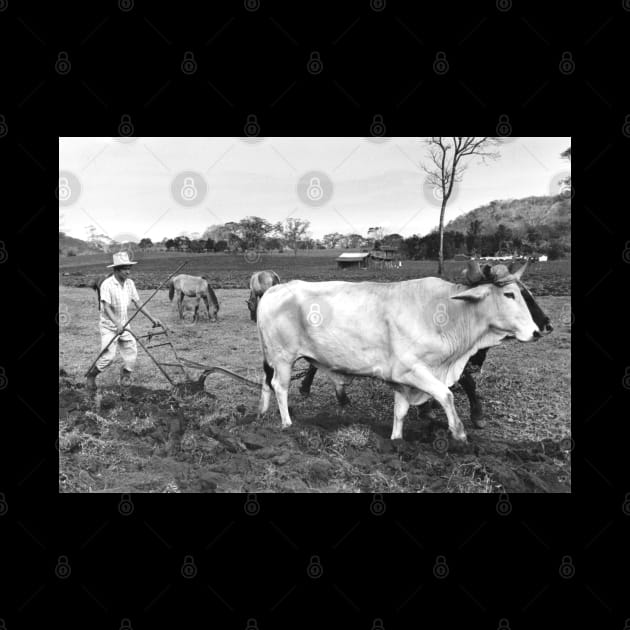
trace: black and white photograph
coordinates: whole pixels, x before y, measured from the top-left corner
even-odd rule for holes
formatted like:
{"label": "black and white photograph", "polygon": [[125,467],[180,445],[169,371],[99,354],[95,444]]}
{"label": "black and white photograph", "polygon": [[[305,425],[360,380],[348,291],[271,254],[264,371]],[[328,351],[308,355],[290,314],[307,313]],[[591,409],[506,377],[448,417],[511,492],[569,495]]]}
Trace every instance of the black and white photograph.
{"label": "black and white photograph", "polygon": [[511,493],[571,493],[571,201],[571,137],[513,137],[508,119],[497,126],[497,137],[388,137],[376,116],[369,137],[263,137],[256,116],[249,118],[242,137],[136,137],[123,120],[117,137],[59,137],[59,493],[239,493],[251,496],[252,511],[261,493],[371,493],[376,514],[386,493],[496,493],[507,511]]}

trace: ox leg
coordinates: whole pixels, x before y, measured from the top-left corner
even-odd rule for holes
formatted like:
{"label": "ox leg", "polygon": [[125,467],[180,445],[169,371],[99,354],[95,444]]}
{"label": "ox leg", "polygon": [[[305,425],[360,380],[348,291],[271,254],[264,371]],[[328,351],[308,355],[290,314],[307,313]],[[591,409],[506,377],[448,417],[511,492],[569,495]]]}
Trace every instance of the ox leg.
{"label": "ox leg", "polygon": [[432,374],[429,370],[424,367],[417,367],[413,369],[413,377],[414,382],[408,384],[433,396],[443,408],[447,416],[450,431],[454,439],[464,443],[468,440],[462,423],[455,409],[454,402],[454,397],[449,388]]}
{"label": "ox leg", "polygon": [[335,383],[335,393],[338,404],[343,407],[350,404],[350,400],[347,395],[345,389],[345,383],[338,384],[340,383]]}
{"label": "ox leg", "polygon": [[261,393],[261,397],[259,405],[258,418],[262,417],[267,411],[270,403],[271,388],[271,384],[274,373],[274,371],[265,360],[263,366],[265,377],[262,384]]}
{"label": "ox leg", "polygon": [[465,369],[459,381],[460,384],[466,393],[470,403],[471,421],[476,428],[482,428],[486,426],[486,422],[483,416],[483,409],[482,404],[476,393],[476,385],[472,374]]}
{"label": "ox leg", "polygon": [[303,379],[299,390],[302,395],[307,396],[310,394],[311,387],[317,370],[316,366],[310,365],[307,373]]}
{"label": "ox leg", "polygon": [[391,436],[391,440],[398,439],[402,439],[403,422],[409,408],[409,402],[405,396],[399,391],[394,391],[394,415],[393,428]]}
{"label": "ox leg", "polygon": [[291,371],[291,364],[281,363],[274,367],[274,374],[271,381],[271,385],[275,393],[281,417],[282,425],[283,429],[288,428],[292,423],[288,409],[288,392],[290,383]]}
{"label": "ox leg", "polygon": [[199,313],[198,315],[200,303],[200,299],[201,298],[197,297],[195,307],[193,322],[197,323],[199,319]]}
{"label": "ox leg", "polygon": [[183,304],[184,296],[183,292],[179,292],[178,299],[178,305],[179,319],[182,320],[183,318]]}

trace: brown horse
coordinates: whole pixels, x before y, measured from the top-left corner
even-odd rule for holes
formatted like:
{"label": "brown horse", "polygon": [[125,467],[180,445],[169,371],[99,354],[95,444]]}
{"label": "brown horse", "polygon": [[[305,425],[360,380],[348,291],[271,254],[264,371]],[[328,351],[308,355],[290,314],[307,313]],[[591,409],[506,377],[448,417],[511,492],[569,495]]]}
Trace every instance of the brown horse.
{"label": "brown horse", "polygon": [[[180,319],[183,319],[183,301],[184,297],[192,297],[196,298],[196,303],[193,321],[195,322],[199,321],[199,317],[198,313],[200,300],[203,299],[208,315],[210,321],[216,322],[219,309],[219,304],[215,294],[209,284],[209,280],[207,276],[196,277],[184,274],[180,274],[169,280],[167,284],[169,291],[169,299],[172,301],[176,292],[178,296],[177,305]],[[212,308],[209,306],[212,302]]]}
{"label": "brown horse", "polygon": [[280,283],[280,278],[276,273],[270,270],[256,272],[251,276],[250,283],[250,297],[246,302],[250,311],[250,316],[252,321],[256,321],[256,314],[258,302],[266,290],[272,286]]}

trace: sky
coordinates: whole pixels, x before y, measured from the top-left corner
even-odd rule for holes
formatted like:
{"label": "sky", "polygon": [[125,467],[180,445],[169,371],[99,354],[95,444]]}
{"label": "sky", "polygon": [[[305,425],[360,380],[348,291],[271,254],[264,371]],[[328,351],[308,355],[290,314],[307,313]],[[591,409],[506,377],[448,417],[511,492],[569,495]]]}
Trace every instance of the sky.
{"label": "sky", "polygon": [[[425,235],[439,223],[440,200],[426,183],[426,175],[420,164],[429,165],[426,138],[360,138],[356,137],[264,138],[219,137],[215,138],[59,138],[59,195],[60,229],[72,237],[87,239],[89,226],[117,241],[137,241],[146,237],[156,241],[181,235],[200,235],[210,226],[255,215],[274,223],[293,216],[310,221],[309,234],[315,239],[332,232],[367,234],[368,227],[381,226],[388,233]],[[570,170],[570,164],[559,155],[572,144],[569,137],[524,137],[507,139],[497,160],[485,163],[469,158],[467,171],[447,206],[445,222],[492,201],[558,193],[558,183]]]}

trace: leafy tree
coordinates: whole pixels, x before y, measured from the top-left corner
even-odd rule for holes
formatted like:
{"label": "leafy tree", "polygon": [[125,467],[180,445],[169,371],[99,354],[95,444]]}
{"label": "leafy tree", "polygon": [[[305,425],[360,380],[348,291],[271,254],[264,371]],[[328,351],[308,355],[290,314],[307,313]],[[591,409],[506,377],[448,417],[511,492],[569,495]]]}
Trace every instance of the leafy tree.
{"label": "leafy tree", "polygon": [[177,242],[173,239],[167,239],[164,244],[168,251],[177,247]]}
{"label": "leafy tree", "polygon": [[215,242],[212,238],[207,238],[205,242],[205,249],[208,251],[213,251],[215,247]]}
{"label": "leafy tree", "polygon": [[153,246],[153,241],[149,238],[142,238],[139,244],[139,247],[144,250]]}
{"label": "leafy tree", "polygon": [[179,236],[175,238],[176,247],[178,251],[186,251],[190,249],[191,239],[185,236]]}
{"label": "leafy tree", "polygon": [[215,244],[214,248],[215,252],[222,252],[228,249],[228,242],[225,240],[220,240],[215,243]]}
{"label": "leafy tree", "polygon": [[322,239],[327,248],[333,249],[343,238],[343,235],[337,232],[324,235],[323,239]]}
{"label": "leafy tree", "polygon": [[289,245],[293,248],[295,257],[297,254],[298,244],[304,237],[310,225],[310,221],[298,218],[290,218],[285,221],[283,228],[284,236]]}

